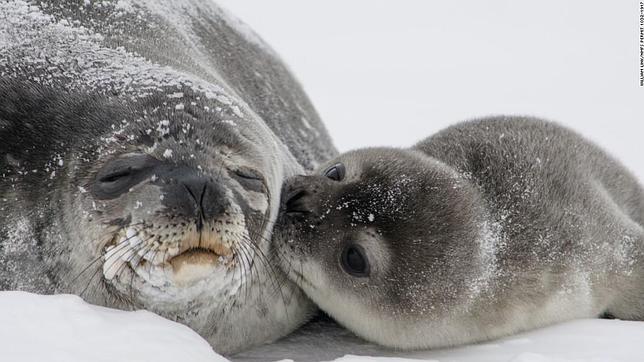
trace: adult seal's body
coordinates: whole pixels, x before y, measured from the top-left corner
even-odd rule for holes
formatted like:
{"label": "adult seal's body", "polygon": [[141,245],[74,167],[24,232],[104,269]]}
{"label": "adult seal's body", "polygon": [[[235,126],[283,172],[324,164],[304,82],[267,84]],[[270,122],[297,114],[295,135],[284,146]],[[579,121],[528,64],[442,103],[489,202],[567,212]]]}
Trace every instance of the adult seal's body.
{"label": "adult seal's body", "polygon": [[285,177],[311,169],[335,152],[324,128],[302,90],[273,52],[250,31],[210,2],[190,1],[0,1],[0,252],[0,289],[16,289],[47,293],[76,293],[93,303],[124,309],[145,308],[194,328],[221,353],[229,353],[283,336],[306,320],[313,307],[303,294],[275,267],[269,242],[279,204],[281,184]]}
{"label": "adult seal's body", "polygon": [[327,163],[313,176],[298,176],[286,183],[283,221],[285,225],[278,250],[285,270],[322,309],[358,335],[385,346],[406,349],[442,347],[485,340],[570,319],[596,317],[605,312],[624,319],[644,320],[644,192],[633,176],[614,159],[570,130],[536,119],[494,118],[459,124],[449,128],[408,149],[377,148],[348,152]]}

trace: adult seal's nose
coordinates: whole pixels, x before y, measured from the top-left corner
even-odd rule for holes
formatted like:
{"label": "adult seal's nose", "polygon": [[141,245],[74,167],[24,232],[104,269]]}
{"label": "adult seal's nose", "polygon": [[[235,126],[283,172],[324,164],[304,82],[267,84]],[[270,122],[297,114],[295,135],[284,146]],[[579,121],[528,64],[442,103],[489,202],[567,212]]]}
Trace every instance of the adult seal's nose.
{"label": "adult seal's nose", "polygon": [[180,172],[174,172],[173,176],[167,179],[167,183],[163,186],[164,192],[163,204],[172,211],[172,213],[196,220],[198,231],[202,228],[204,223],[215,218],[224,213],[228,202],[225,193],[224,187],[218,182],[210,177],[192,172]]}

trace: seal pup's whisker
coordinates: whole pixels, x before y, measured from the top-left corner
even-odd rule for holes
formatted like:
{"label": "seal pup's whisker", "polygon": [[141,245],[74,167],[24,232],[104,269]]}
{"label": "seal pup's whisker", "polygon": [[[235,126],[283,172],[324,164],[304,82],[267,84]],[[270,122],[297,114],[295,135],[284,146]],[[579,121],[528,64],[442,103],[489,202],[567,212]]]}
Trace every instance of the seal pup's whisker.
{"label": "seal pup's whisker", "polygon": [[[278,283],[278,288],[281,289],[283,284],[288,281],[288,276],[292,268],[292,264],[293,260],[289,258],[284,257],[281,250],[279,248],[275,248],[272,255],[274,259],[278,259],[271,261],[276,261],[278,265],[282,266],[284,273],[279,284]],[[296,292],[295,290],[291,290],[291,295],[289,295],[289,299],[293,297]]]}
{"label": "seal pup's whisker", "polygon": [[279,226],[273,228],[276,251],[272,254],[290,280],[297,284],[321,309],[357,335],[369,341],[394,349],[418,349],[439,348],[483,341],[575,318],[594,318],[605,312],[629,319],[644,320],[644,215],[632,205],[644,205],[644,191],[636,179],[611,156],[575,132],[546,121],[520,117],[492,117],[454,125],[408,148],[370,148],[351,151],[326,162],[311,175],[290,177],[283,187]]}

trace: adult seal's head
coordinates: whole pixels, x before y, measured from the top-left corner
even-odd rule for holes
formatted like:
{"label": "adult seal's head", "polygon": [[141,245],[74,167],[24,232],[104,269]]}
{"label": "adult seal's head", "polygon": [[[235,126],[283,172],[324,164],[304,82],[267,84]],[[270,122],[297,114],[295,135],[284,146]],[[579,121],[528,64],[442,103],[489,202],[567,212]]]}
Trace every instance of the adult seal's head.
{"label": "adult seal's head", "polygon": [[335,152],[323,126],[297,83],[268,47],[251,32],[210,2],[105,1],[98,3],[69,0],[33,4],[21,1],[0,2],[0,210],[5,217],[0,222],[0,288],[75,293],[91,302],[117,308],[145,308],[194,328],[221,353],[229,353],[283,336],[306,320],[314,307],[275,265],[270,242],[284,178],[311,168]]}

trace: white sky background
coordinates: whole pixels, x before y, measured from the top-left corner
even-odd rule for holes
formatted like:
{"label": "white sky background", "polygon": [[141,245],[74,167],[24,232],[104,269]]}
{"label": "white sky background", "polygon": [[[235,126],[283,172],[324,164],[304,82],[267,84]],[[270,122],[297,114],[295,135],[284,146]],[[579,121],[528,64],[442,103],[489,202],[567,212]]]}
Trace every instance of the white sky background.
{"label": "white sky background", "polygon": [[295,73],[320,113],[340,151],[365,146],[408,146],[453,123],[471,118],[500,113],[533,115],[555,120],[576,130],[596,141],[644,180],[644,88],[639,88],[638,0],[604,1],[506,1],[336,0],[315,1],[287,0],[222,0],[218,2],[248,24],[278,52]]}

